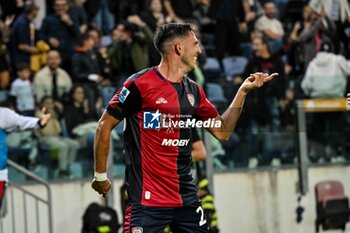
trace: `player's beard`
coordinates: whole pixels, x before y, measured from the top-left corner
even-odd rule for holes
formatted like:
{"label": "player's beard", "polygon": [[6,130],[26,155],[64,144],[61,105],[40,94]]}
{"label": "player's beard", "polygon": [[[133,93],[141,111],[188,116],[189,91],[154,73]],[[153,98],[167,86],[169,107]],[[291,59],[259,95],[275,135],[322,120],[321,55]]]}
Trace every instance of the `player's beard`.
{"label": "player's beard", "polygon": [[194,60],[194,56],[184,56],[182,60],[182,62],[186,65],[188,69],[187,73],[188,73],[194,70],[197,64],[197,60]]}

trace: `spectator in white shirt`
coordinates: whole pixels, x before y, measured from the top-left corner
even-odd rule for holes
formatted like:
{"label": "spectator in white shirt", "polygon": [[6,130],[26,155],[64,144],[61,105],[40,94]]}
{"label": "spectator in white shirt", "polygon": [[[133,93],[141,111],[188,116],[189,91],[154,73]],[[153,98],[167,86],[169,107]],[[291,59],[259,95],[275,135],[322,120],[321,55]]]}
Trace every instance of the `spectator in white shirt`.
{"label": "spectator in white shirt", "polygon": [[21,63],[17,65],[16,69],[18,77],[14,81],[11,85],[9,95],[14,99],[16,103],[16,107],[18,111],[21,115],[30,116],[34,116],[35,108],[34,92],[33,89],[31,81],[29,80],[30,76],[30,72],[29,65],[27,64]]}
{"label": "spectator in white shirt", "polygon": [[68,94],[72,86],[71,78],[67,72],[60,67],[61,62],[61,58],[60,53],[56,50],[50,50],[47,55],[47,65],[37,72],[34,78],[33,82],[34,86],[34,90],[37,102],[39,102],[45,96],[50,96],[56,101],[62,102],[64,96]]}
{"label": "spectator in white shirt", "polygon": [[259,34],[267,38],[269,42],[269,47],[272,53],[276,53],[279,52],[282,47],[283,43],[282,44],[282,39],[284,35],[284,30],[282,24],[276,17],[276,13],[277,13],[275,5],[273,1],[266,1],[263,8],[264,10],[264,15],[259,18],[255,24],[255,31]]}

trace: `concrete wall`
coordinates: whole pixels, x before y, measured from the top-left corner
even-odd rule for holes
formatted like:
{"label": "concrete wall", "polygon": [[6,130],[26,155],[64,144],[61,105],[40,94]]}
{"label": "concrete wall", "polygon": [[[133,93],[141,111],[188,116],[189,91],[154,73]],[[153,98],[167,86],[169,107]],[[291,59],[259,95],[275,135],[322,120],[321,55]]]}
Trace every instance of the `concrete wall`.
{"label": "concrete wall", "polygon": [[[296,186],[297,178],[297,171],[293,169],[261,172],[256,171],[215,174],[214,178],[214,188],[215,200],[219,216],[219,223],[222,233],[311,233],[315,232],[314,224],[315,216],[315,201],[313,189],[314,185],[321,180],[334,179],[343,182],[345,188],[345,192],[350,196],[350,167],[333,166],[309,169],[309,193],[303,198],[302,203],[305,209],[304,218],[302,224],[297,224],[295,211],[297,204]],[[89,203],[96,201],[102,204],[103,200],[90,187],[90,181],[84,182],[57,183],[52,185],[52,190],[54,203],[53,207],[54,219],[54,233],[79,233],[82,225],[82,215]],[[24,221],[22,216],[23,214],[22,196],[15,192],[16,214],[16,232],[23,232]],[[119,188],[121,184],[121,180],[116,180],[112,183],[115,188],[114,195],[115,207],[121,217],[119,207],[120,203]],[[12,233],[11,224],[12,220],[9,214],[3,222],[4,232]],[[44,189],[34,185],[25,187],[37,193],[44,194]],[[31,215],[26,220],[36,230],[36,223]],[[46,217],[46,210],[42,205],[40,213],[42,219]],[[44,225],[40,227],[42,232],[46,233],[47,226]],[[30,209],[36,208],[32,203]],[[38,233],[33,230],[32,233]]]}
{"label": "concrete wall", "polygon": [[[314,223],[316,216],[314,186],[317,182],[332,179],[341,181],[344,185],[346,194],[350,196],[350,167],[330,167],[314,168],[309,170],[309,192],[303,198],[301,203],[305,210],[303,217],[303,221],[299,224],[296,223],[296,211],[297,204],[296,183],[298,179],[298,174],[296,170],[284,170],[264,172],[231,173],[221,174],[216,174],[214,177],[215,200],[219,216],[219,223],[222,233],[309,233],[316,232]],[[326,231],[329,232],[340,232],[338,231]],[[348,229],[350,229],[349,223]]]}

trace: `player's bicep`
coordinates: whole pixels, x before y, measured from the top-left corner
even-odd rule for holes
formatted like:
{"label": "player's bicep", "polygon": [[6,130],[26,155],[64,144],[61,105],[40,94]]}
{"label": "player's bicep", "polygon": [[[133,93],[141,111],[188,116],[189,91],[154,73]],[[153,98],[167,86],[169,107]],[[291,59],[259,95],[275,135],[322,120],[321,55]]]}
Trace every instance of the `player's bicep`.
{"label": "player's bicep", "polygon": [[117,119],[113,116],[107,111],[104,111],[104,112],[101,117],[99,121],[99,126],[102,127],[112,130],[115,127],[120,123],[120,120]]}

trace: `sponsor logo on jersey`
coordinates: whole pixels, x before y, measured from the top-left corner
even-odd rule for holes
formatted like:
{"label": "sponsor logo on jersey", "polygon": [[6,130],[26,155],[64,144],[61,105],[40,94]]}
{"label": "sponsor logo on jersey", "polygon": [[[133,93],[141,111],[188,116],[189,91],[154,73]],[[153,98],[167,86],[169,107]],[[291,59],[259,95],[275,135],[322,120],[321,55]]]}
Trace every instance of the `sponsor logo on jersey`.
{"label": "sponsor logo on jersey", "polygon": [[191,139],[163,139],[162,144],[160,145],[165,146],[187,146],[190,140]]}
{"label": "sponsor logo on jersey", "polygon": [[161,126],[161,112],[160,114],[158,109],[156,112],[144,112],[143,119],[143,127],[146,129],[159,129]]}
{"label": "sponsor logo on jersey", "polygon": [[173,129],[180,128],[220,128],[222,123],[221,121],[214,118],[210,118],[206,120],[197,120],[191,116],[183,115],[172,115],[168,114],[168,115],[160,113],[158,109],[157,111],[147,111],[143,113],[143,127],[146,129],[154,129],[167,128],[166,133],[174,133],[174,130],[168,130],[169,128]]}
{"label": "sponsor logo on jersey", "polygon": [[156,99],[156,104],[167,104],[168,102],[165,98],[161,97],[157,100]]}
{"label": "sponsor logo on jersey", "polygon": [[166,119],[168,120],[162,120],[161,125],[161,127],[166,128],[220,128],[221,126],[221,121],[217,120],[214,118],[210,118],[204,121],[200,120],[197,120],[193,118],[192,119],[180,120]]}
{"label": "sponsor logo on jersey", "polygon": [[120,92],[118,96],[119,101],[122,103],[124,103],[127,97],[130,93],[130,91],[124,86]]}

